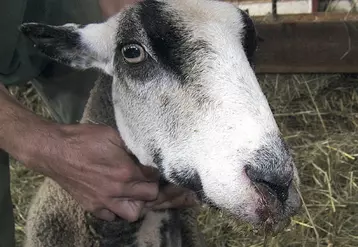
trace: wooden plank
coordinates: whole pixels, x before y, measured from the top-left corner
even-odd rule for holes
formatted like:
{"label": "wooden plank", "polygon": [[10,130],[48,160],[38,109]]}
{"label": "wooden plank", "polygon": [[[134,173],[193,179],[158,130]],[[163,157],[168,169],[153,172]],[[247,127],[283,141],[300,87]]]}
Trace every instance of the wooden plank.
{"label": "wooden plank", "polygon": [[307,22],[284,22],[281,21],[272,23],[256,23],[258,34],[263,41],[259,42],[259,47],[256,56],[256,73],[358,73],[358,21],[341,22],[337,21]]}
{"label": "wooden plank", "polygon": [[[319,12],[319,8],[323,12],[323,6],[319,7],[319,0],[277,0],[277,15],[298,14],[309,14],[315,12]],[[272,15],[272,0],[223,0],[229,2],[230,2],[236,5],[240,8],[248,11],[251,16],[263,16]],[[358,8],[352,5],[352,0],[333,0],[328,2],[327,3],[327,8],[329,8],[329,13],[335,12],[336,13],[343,12],[348,13],[353,13]]]}
{"label": "wooden plank", "polygon": [[310,0],[311,4],[311,13],[315,13],[318,12],[319,6],[319,0]]}
{"label": "wooden plank", "polygon": [[252,16],[252,18],[255,22],[256,23],[295,23],[308,22],[310,23],[315,22],[313,23],[320,22],[334,22],[347,21],[345,22],[354,21],[358,21],[358,14],[356,13],[339,13],[319,12],[315,12],[317,13],[305,14],[292,14],[278,15],[277,18],[273,19],[271,15],[263,16]]}
{"label": "wooden plank", "polygon": [[[234,2],[235,5],[244,10],[247,10],[251,16],[261,16],[272,15],[273,11],[272,10],[273,1],[269,0],[261,0],[259,1],[250,1]],[[276,3],[277,15],[290,14],[311,13],[310,5],[309,4],[309,0],[292,0],[284,1],[280,0]]]}

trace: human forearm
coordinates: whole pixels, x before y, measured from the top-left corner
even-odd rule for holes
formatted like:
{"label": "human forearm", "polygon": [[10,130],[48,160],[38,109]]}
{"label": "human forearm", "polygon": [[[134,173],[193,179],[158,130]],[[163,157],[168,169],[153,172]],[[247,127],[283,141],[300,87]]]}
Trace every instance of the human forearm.
{"label": "human forearm", "polygon": [[0,148],[8,152],[15,158],[21,161],[30,168],[37,170],[37,163],[35,160],[41,150],[43,155],[46,151],[46,146],[43,145],[47,138],[51,136],[49,132],[51,126],[55,125],[39,117],[24,107],[13,97],[9,94],[4,85],[0,83]]}
{"label": "human forearm", "polygon": [[[154,201],[158,196],[157,175],[151,168],[139,167],[126,152],[121,139],[116,130],[106,126],[87,124],[63,125],[47,121],[37,116],[25,108],[14,98],[8,93],[4,86],[0,84],[0,148],[6,151],[29,168],[55,180],[59,185],[67,191],[82,205],[84,209],[93,213],[103,219],[114,220],[114,213],[121,217],[132,221],[138,218],[145,201]],[[124,198],[132,198],[131,201]]]}

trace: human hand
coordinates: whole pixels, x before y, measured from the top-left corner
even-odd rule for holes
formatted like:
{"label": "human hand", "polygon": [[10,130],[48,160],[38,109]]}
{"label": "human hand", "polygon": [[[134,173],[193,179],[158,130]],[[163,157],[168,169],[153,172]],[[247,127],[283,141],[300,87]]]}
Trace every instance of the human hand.
{"label": "human hand", "polygon": [[146,167],[135,163],[133,157],[126,152],[125,146],[117,131],[107,126],[83,124],[75,125],[59,125],[40,118],[23,107],[12,97],[8,94],[6,89],[0,82],[0,102],[2,106],[0,117],[4,127],[0,129],[0,148],[8,152],[16,159],[20,161],[29,168],[50,177],[54,180],[74,197],[84,209],[93,213],[98,217],[107,220],[113,220],[116,215],[133,222],[139,217],[142,211],[167,208],[186,207],[194,205],[192,198],[187,190],[171,185],[158,191],[158,185],[159,175],[154,168]]}
{"label": "human hand", "polygon": [[186,208],[195,206],[200,204],[199,203],[198,199],[194,192],[185,188],[177,186],[173,184],[169,184],[164,187],[160,189],[159,194],[156,200],[151,202],[147,202],[145,205],[145,209],[156,210],[174,208]]}
{"label": "human hand", "polygon": [[41,154],[33,157],[33,161],[41,165],[37,167],[39,171],[53,179],[73,197],[85,210],[92,213],[97,217],[109,221],[114,220],[116,215],[131,222],[137,220],[141,213],[145,202],[157,199],[158,195],[158,185],[159,173],[153,168],[143,166],[135,163],[133,158],[125,151],[124,144],[119,135],[115,130],[107,126],[86,124],[80,124],[67,126],[55,125],[59,126],[48,131],[51,137],[46,140],[42,139],[38,140],[38,148],[41,149]]}

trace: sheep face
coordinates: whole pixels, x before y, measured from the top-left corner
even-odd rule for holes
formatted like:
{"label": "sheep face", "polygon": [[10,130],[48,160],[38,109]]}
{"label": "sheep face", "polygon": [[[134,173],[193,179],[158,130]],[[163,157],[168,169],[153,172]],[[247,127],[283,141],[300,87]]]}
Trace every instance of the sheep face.
{"label": "sheep face", "polygon": [[117,126],[128,148],[135,154],[142,164],[157,167],[167,181],[190,188],[198,194],[202,201],[229,211],[234,215],[251,223],[259,225],[265,223],[276,229],[300,208],[300,200],[294,184],[298,184],[297,172],[289,150],[281,136],[270,108],[254,74],[252,60],[256,46],[256,34],[252,21],[245,13],[229,3],[204,0],[160,1],[144,1],[124,10],[103,23],[84,25],[69,24],[62,26],[51,26],[32,23],[23,25],[21,31],[32,39],[42,52],[53,59],[78,69],[98,68],[113,77],[112,94]]}

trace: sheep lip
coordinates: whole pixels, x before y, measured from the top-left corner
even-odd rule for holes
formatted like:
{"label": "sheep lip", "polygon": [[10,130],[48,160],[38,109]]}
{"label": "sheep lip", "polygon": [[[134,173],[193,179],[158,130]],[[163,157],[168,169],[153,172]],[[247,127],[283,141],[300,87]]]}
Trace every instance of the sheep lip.
{"label": "sheep lip", "polygon": [[287,221],[287,217],[285,216],[284,207],[284,203],[280,202],[277,196],[271,189],[264,185],[258,184],[254,184],[254,187],[257,193],[260,197],[259,202],[259,206],[256,210],[257,216],[258,214],[260,221],[265,224],[265,228],[276,228],[277,224],[279,226],[281,221]]}

